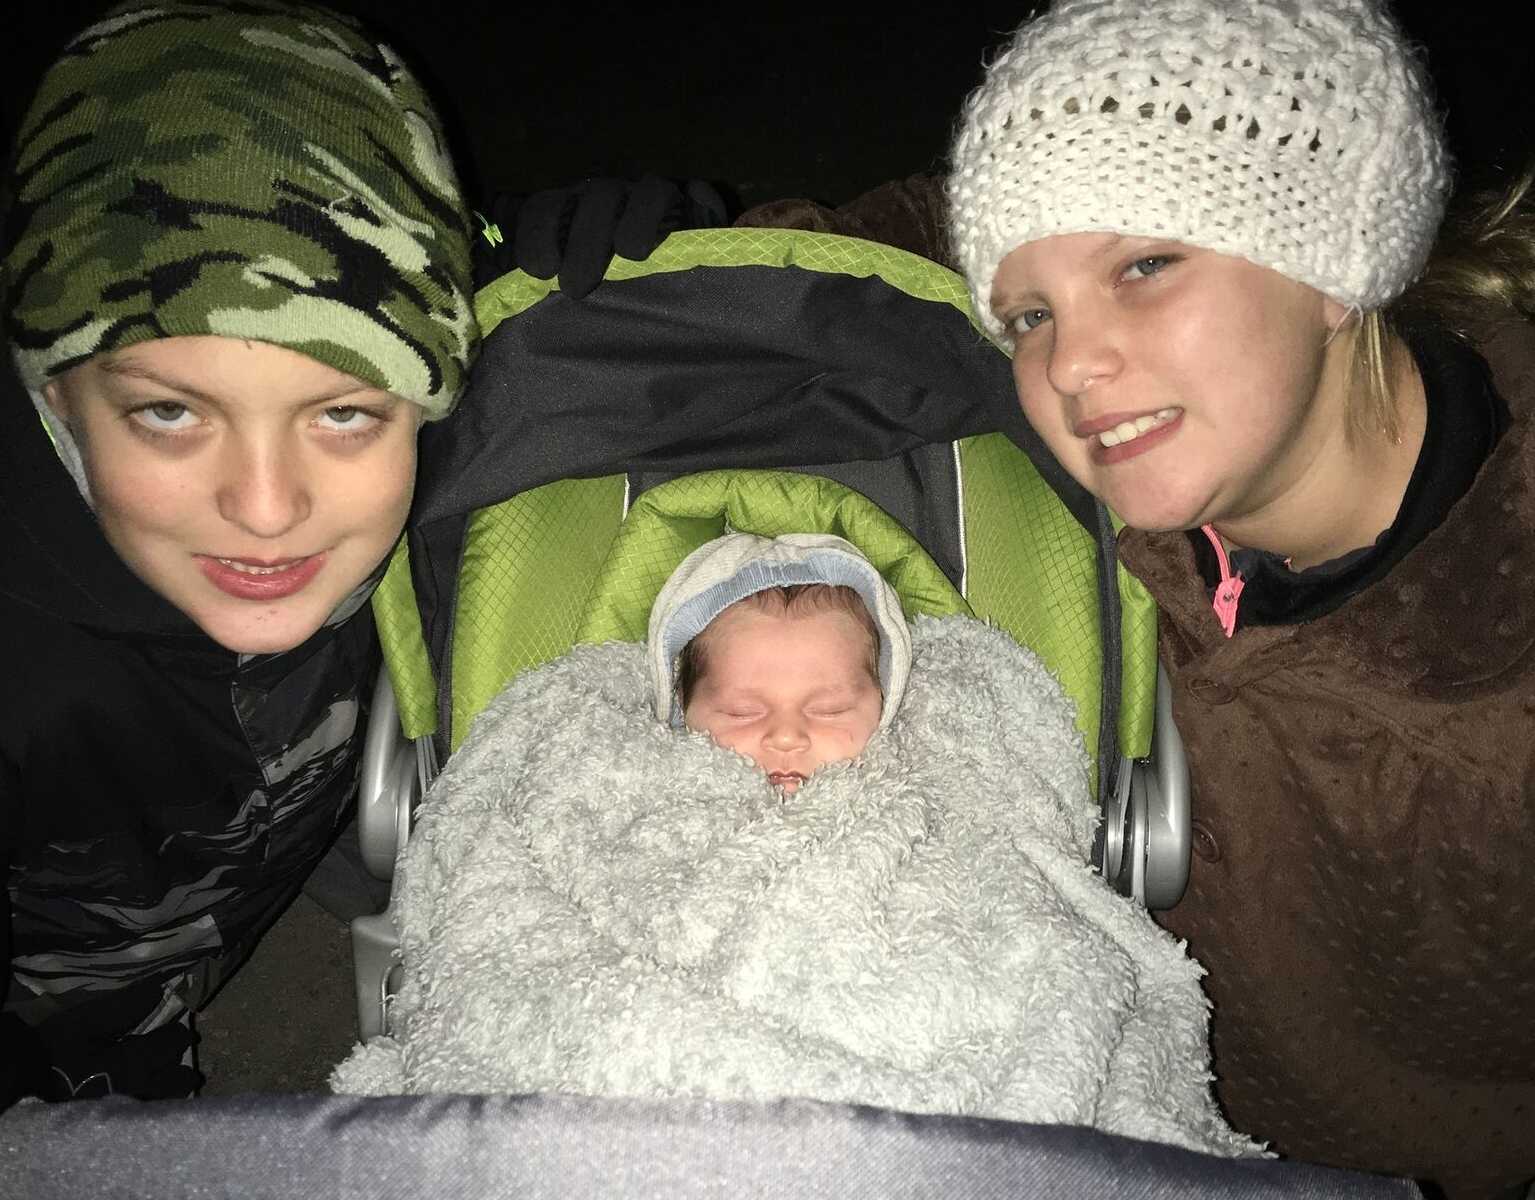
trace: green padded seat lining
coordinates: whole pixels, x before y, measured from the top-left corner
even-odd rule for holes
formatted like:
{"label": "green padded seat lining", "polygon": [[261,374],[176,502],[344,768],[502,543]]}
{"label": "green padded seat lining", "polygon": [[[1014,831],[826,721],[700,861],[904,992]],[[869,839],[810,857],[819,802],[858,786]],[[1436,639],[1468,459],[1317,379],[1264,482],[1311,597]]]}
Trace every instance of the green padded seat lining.
{"label": "green padded seat lining", "polygon": [[621,477],[550,484],[476,514],[469,533],[454,633],[451,751],[458,748],[478,712],[517,674],[555,658],[576,643],[645,639],[651,605],[667,577],[690,551],[730,529],[769,535],[808,530],[836,533],[861,547],[901,595],[908,614],[967,612],[963,598],[906,530],[866,498],[828,479],[779,471],[719,471],[683,477],[643,492],[621,524],[623,481]]}
{"label": "green padded seat lining", "polygon": [[401,537],[371,602],[385,666],[390,675],[403,733],[413,739],[436,731],[436,687],[412,582],[407,540]]}
{"label": "green padded seat lining", "polygon": [[[1095,550],[1092,538],[1073,520],[1022,451],[1001,434],[966,439],[960,444],[967,565],[966,595],[975,614],[1007,630],[1016,640],[1034,650],[1058,677],[1077,705],[1079,726],[1089,747],[1097,746],[1103,654],[1099,625]],[[1154,600],[1123,568],[1118,572],[1122,605],[1122,674],[1119,740],[1123,751],[1137,757],[1149,752],[1154,705],[1156,661],[1156,618]]]}
{"label": "green padded seat lining", "polygon": [[823,477],[776,470],[709,471],[679,478],[644,492],[635,502],[603,569],[576,640],[597,643],[610,640],[643,641],[647,635],[650,610],[666,579],[689,553],[726,532],[746,532],[768,537],[801,532],[833,533],[857,546],[899,594],[908,619],[922,612],[939,616],[969,611],[968,605],[933,560],[906,529],[861,494]]}
{"label": "green padded seat lining", "polygon": [[514,675],[564,654],[574,642],[593,584],[622,523],[626,484],[622,475],[590,480],[562,480],[536,488],[478,512],[471,519],[465,545],[453,630],[450,752],[460,744],[474,718]]}
{"label": "green padded seat lining", "polygon": [[[580,638],[643,637],[649,602],[681,556],[720,529],[707,516],[670,518],[667,535],[677,556],[646,549],[632,579],[619,561],[636,553],[630,535],[621,535],[625,481],[614,476],[598,480],[566,480],[540,487],[476,513],[470,523],[453,639],[452,746],[457,747],[478,709],[515,673],[555,657]],[[967,591],[971,608],[1037,650],[1077,701],[1084,735],[1096,745],[1100,660],[1092,539],[1072,520],[1021,451],[1000,434],[962,442]],[[644,263],[615,258],[606,277],[615,280],[704,267],[780,265],[881,279],[909,295],[953,306],[973,324],[967,290],[954,272],[907,252],[863,240],[787,230],[727,229],[675,233]],[[373,600],[385,656],[398,695],[404,732],[413,737],[436,732],[437,695],[410,586],[408,553],[403,542]],[[1144,754],[1149,747],[1155,682],[1155,606],[1142,586],[1121,568],[1124,656],[1120,741],[1128,754]],[[485,332],[556,291],[558,283],[513,272],[489,284],[477,297],[477,315]],[[942,611],[941,587],[925,594],[892,577],[910,611]],[[846,512],[873,510],[855,519],[862,534],[882,521],[908,537],[893,520],[854,492]],[[946,588],[953,590],[924,552],[907,540]],[[838,486],[812,476],[822,494]],[[730,476],[784,474],[775,472],[717,472]],[[661,487],[640,497],[642,508]]]}
{"label": "green padded seat lining", "polygon": [[[450,750],[461,743],[478,711],[515,675],[556,657],[577,642],[644,639],[652,600],[680,560],[703,543],[731,529],[768,535],[807,530],[836,533],[861,547],[901,595],[907,615],[970,612],[1005,629],[1040,654],[1076,701],[1084,738],[1097,736],[1100,657],[1090,538],[1065,513],[1019,449],[998,434],[962,442],[968,604],[906,530],[863,496],[825,478],[780,471],[718,471],[683,477],[645,492],[622,520],[624,481],[619,477],[548,484],[475,514],[468,533],[453,642],[454,680]],[[1150,740],[1150,710],[1144,699],[1155,686],[1154,611],[1139,586],[1125,595],[1126,642],[1122,746],[1143,754]],[[388,659],[400,690],[402,723],[412,736],[433,731],[434,695],[408,590],[400,600],[401,619],[381,622]],[[394,592],[409,573],[401,552],[379,591]]]}

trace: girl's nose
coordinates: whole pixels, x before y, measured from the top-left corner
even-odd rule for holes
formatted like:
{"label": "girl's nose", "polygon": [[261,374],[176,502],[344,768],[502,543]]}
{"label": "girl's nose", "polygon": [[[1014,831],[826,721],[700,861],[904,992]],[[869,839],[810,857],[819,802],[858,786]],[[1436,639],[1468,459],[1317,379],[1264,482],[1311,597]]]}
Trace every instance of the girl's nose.
{"label": "girl's nose", "polygon": [[1097,384],[1116,375],[1122,367],[1122,360],[1108,329],[1099,321],[1092,319],[1064,323],[1058,319],[1051,322],[1052,345],[1046,371],[1051,386],[1062,396],[1076,396],[1088,391]]}
{"label": "girl's nose", "polygon": [[275,444],[241,445],[225,457],[217,490],[218,511],[225,520],[257,538],[276,539],[290,532],[307,520],[312,510],[312,498],[307,475],[297,449]]}

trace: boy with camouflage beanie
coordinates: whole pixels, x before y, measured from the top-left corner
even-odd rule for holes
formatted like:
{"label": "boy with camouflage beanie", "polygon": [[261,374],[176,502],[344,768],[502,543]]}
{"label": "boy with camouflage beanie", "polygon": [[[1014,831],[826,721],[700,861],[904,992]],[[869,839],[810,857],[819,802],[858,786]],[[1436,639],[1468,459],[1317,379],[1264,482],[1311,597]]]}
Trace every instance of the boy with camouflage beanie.
{"label": "boy with camouflage beanie", "polygon": [[120,6],[75,38],[46,77],[21,129],[6,190],[0,305],[10,362],[0,376],[0,654],[0,846],[8,873],[0,940],[10,972],[0,1031],[0,1106],[16,1095],[183,1094],[193,1085],[187,1016],[218,987],[290,901],[344,819],[355,783],[367,689],[378,663],[367,600],[410,507],[417,425],[452,411],[479,340],[471,306],[469,225],[436,113],[400,58],[347,17],[273,0],[142,0]]}
{"label": "boy with camouflage beanie", "polygon": [[256,339],[290,347],[418,404],[431,419],[447,415],[462,391],[478,335],[471,307],[468,221],[439,124],[423,91],[389,46],[374,42],[342,17],[267,0],[124,5],[80,35],[43,82],[20,136],[5,234],[5,330],[23,382],[32,389],[90,356],[158,337],[209,334]]}

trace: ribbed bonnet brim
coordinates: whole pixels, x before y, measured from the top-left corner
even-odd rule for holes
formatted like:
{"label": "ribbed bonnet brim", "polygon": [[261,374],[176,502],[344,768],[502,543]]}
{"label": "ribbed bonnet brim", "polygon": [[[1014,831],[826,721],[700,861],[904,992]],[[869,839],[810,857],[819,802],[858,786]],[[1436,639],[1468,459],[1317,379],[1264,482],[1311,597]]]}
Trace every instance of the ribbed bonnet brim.
{"label": "ribbed bonnet brim", "polygon": [[911,658],[910,634],[898,594],[854,545],[839,537],[823,534],[792,534],[770,539],[747,533],[732,533],[708,542],[688,556],[670,576],[652,607],[647,636],[656,719],[680,727],[683,716],[675,685],[676,662],[682,650],[726,608],[754,593],[776,587],[815,584],[850,586],[864,601],[879,633],[879,675],[883,695],[882,730],[893,718],[905,689]]}

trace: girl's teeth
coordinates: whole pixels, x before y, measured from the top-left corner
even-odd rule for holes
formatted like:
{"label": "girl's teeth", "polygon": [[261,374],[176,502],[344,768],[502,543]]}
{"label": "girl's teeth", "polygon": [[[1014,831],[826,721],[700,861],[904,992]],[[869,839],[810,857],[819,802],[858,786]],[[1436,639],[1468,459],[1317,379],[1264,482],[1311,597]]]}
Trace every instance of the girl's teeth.
{"label": "girl's teeth", "polygon": [[1169,407],[1154,414],[1144,415],[1134,421],[1125,421],[1110,430],[1105,430],[1098,435],[1101,445],[1108,448],[1133,440],[1141,434],[1172,419],[1178,410]]}

